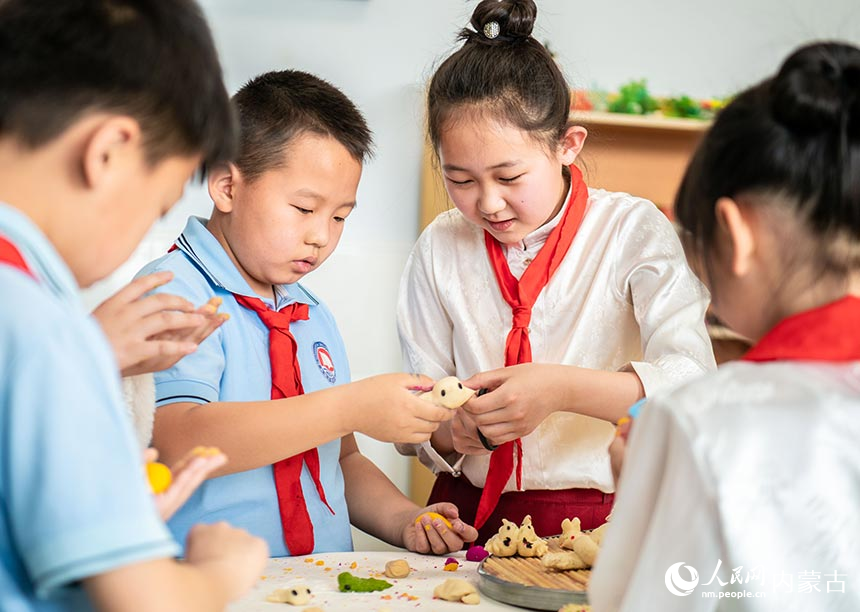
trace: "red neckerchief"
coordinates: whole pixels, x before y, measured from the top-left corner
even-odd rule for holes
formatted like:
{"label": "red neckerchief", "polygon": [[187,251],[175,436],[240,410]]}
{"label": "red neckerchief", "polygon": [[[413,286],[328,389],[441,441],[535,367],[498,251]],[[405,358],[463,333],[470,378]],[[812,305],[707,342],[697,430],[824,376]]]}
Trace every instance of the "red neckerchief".
{"label": "red neckerchief", "polygon": [[742,358],[747,361],[774,361],[781,360],[840,362],[860,361],[860,298],[852,295],[848,295],[833,302],[785,318],[764,335]]}
{"label": "red neckerchief", "polygon": [[36,277],[27,265],[23,257],[13,243],[0,236],[0,263],[4,263],[24,272],[35,279]]}
{"label": "red neckerchief", "polygon": [[[314,530],[307,508],[300,480],[303,461],[307,466],[321,500],[334,515],[333,509],[328,504],[320,478],[320,463],[317,449],[313,448],[275,463],[273,469],[284,541],[291,555],[296,556],[310,554],[314,548]],[[289,329],[293,321],[309,319],[309,310],[307,304],[293,303],[278,311],[270,310],[261,299],[234,294],[236,301],[242,306],[255,312],[269,331],[269,351],[272,380],[271,399],[279,399],[304,394],[297,354],[297,344]]]}
{"label": "red neckerchief", "polygon": [[[313,525],[308,512],[300,479],[303,462],[307,466],[321,501],[331,512],[336,514],[327,501],[321,480],[319,455],[316,447],[279,461],[272,465],[284,541],[291,556],[307,555],[313,551],[315,542]],[[256,313],[269,332],[269,351],[272,382],[270,399],[280,399],[304,394],[297,354],[297,344],[290,330],[290,324],[295,321],[309,319],[309,310],[307,304],[293,303],[277,311],[271,310],[261,299],[233,294],[238,304]],[[178,248],[175,242],[167,252],[172,252]]]}
{"label": "red neckerchief", "polygon": [[[552,230],[545,243],[518,281],[511,273],[501,245],[488,231],[484,232],[485,243],[490,261],[502,296],[513,312],[512,327],[506,339],[505,354],[505,366],[531,362],[532,358],[528,331],[533,307],[538,297],[564,258],[582,222],[588,199],[588,191],[579,169],[571,165],[570,170],[571,189],[568,204],[557,226]],[[485,484],[478,507],[474,526],[479,529],[495,509],[504,487],[514,470],[514,453],[516,453],[516,481],[518,490],[522,488],[522,443],[520,438],[501,445],[492,453]]]}

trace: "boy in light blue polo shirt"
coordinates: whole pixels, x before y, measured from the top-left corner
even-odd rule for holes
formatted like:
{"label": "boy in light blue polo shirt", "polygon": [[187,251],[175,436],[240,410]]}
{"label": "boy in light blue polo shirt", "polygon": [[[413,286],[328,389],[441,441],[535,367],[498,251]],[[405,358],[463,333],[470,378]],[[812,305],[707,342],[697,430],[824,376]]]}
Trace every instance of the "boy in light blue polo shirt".
{"label": "boy in light blue polo shirt", "polygon": [[[477,537],[475,530],[458,519],[457,507],[443,503],[422,510],[401,494],[385,475],[359,452],[352,432],[358,431],[384,441],[422,441],[454,413],[417,398],[412,390],[433,384],[428,378],[402,374],[377,376],[351,384],[347,355],[330,310],[297,281],[323,263],[338,244],[346,219],[353,210],[363,163],[370,151],[371,135],[361,114],[339,90],[312,75],[295,71],[267,73],[249,82],[234,97],[240,120],[240,153],[234,162],[211,168],[207,182],[215,206],[210,220],[191,218],[172,251],[140,272],[173,271],[174,281],[160,289],[200,303],[219,296],[230,320],[174,367],[156,375],[157,407],[153,443],[168,462],[192,445],[218,446],[231,458],[219,477],[207,481],[169,524],[180,540],[195,522],[226,520],[266,539],[273,555],[352,550],[349,522],[389,543],[422,552],[446,553]],[[444,515],[445,520],[425,515],[430,511]]]}
{"label": "boy in light blue polo shirt", "polygon": [[[189,539],[189,562],[180,565],[173,558],[179,549],[160,519],[144,479],[142,465],[120,395],[117,364],[106,339],[80,302],[77,290],[107,275],[128,257],[145,231],[178,197],[185,182],[203,159],[212,164],[228,155],[232,144],[231,114],[211,38],[197,6],[188,0],[81,0],[66,2],[5,0],[0,7],[0,323],[0,611],[46,610],[211,609],[222,607],[252,584],[266,559],[263,541],[226,526],[200,528]],[[191,100],[183,94],[185,86],[208,94]]]}

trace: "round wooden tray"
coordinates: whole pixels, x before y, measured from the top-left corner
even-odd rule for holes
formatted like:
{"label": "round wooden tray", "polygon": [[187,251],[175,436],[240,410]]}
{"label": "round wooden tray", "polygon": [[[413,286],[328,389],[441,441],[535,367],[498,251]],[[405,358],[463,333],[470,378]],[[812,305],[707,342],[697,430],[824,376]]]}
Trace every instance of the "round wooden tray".
{"label": "round wooden tray", "polygon": [[[478,587],[483,594],[498,601],[520,607],[538,610],[557,610],[567,604],[586,605],[588,601],[584,584],[582,590],[576,590],[521,583],[502,578],[486,566],[487,562],[493,563],[492,556],[483,560],[479,565],[477,572],[479,576]],[[551,576],[561,577],[568,576],[575,572],[547,570],[542,567],[539,559],[514,557],[518,563]],[[550,551],[561,550],[556,537],[547,539]],[[590,572],[578,570],[578,576],[588,576]],[[524,581],[528,583],[528,578],[524,575]]]}

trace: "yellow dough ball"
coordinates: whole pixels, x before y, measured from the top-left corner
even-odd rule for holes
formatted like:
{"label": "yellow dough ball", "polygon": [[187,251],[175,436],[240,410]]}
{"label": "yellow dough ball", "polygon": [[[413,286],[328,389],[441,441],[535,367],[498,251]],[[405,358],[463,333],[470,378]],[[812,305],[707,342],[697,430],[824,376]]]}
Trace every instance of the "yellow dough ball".
{"label": "yellow dough ball", "polygon": [[418,516],[415,521],[416,524],[420,524],[422,517],[426,516],[432,520],[437,518],[443,522],[449,529],[452,528],[452,524],[447,518],[440,514],[435,512],[426,512]]}
{"label": "yellow dough ball", "polygon": [[148,480],[153,493],[158,494],[162,493],[168,489],[172,481],[172,475],[170,470],[165,464],[157,462],[151,462],[146,464],[146,471]]}

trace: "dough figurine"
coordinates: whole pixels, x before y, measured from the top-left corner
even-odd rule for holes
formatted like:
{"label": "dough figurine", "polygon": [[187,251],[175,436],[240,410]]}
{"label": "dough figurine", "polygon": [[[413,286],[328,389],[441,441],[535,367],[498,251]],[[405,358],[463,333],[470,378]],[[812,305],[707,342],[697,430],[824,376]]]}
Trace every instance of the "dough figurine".
{"label": "dough figurine", "polygon": [[273,603],[285,603],[298,606],[307,604],[311,598],[311,590],[305,585],[298,585],[291,588],[284,588],[276,590],[268,596],[266,600]]}
{"label": "dough figurine", "polygon": [[593,566],[596,560],[607,522],[590,532],[581,532],[581,524],[578,518],[571,520],[566,518],[562,523],[562,535],[560,539],[560,546],[568,550],[557,553],[551,553],[542,559],[542,564],[546,567],[563,570],[572,569],[581,569]]}
{"label": "dough figurine", "polygon": [[385,590],[394,585],[386,581],[372,578],[359,578],[347,572],[342,572],[337,576],[339,592],[369,592]]}
{"label": "dough figurine", "polygon": [[475,393],[475,390],[464,387],[458,378],[453,376],[449,376],[438,380],[434,385],[432,391],[422,393],[419,397],[431,402],[436,405],[452,409],[458,408],[468,401]]}
{"label": "dough figurine", "polygon": [[443,567],[443,571],[456,571],[459,567],[459,563],[455,558],[450,557],[447,558]]}
{"label": "dough figurine", "polygon": [[584,562],[589,566],[593,566],[596,560],[602,540],[604,532],[608,523],[603,524],[590,532],[582,532],[580,529],[580,520],[576,518],[571,521],[566,520],[562,522],[562,527],[563,533],[561,546],[572,550],[581,557]]}
{"label": "dough figurine", "polygon": [[560,537],[560,547],[566,549],[573,550],[573,543],[576,537],[581,536],[581,523],[579,517],[572,519],[564,519],[561,525],[562,533]]}
{"label": "dough figurine", "polygon": [[517,543],[517,553],[523,557],[541,557],[547,552],[548,548],[546,541],[537,536],[533,527],[530,515],[526,515],[517,533],[516,539]]}
{"label": "dough figurine", "polygon": [[484,547],[489,554],[499,557],[509,557],[515,555],[517,551],[517,534],[519,530],[516,524],[506,519],[503,519],[503,524],[499,531],[488,540]]}
{"label": "dough figurine", "polygon": [[547,552],[541,559],[541,565],[546,568],[560,570],[574,570],[585,569],[589,567],[576,552],[569,550],[564,550],[559,552]]}
{"label": "dough figurine", "polygon": [[410,574],[411,569],[407,561],[400,559],[387,562],[385,566],[384,575],[390,578],[405,578]]}
{"label": "dough figurine", "polygon": [[433,594],[434,598],[455,602],[460,602],[471,605],[476,605],[480,603],[480,597],[474,585],[467,581],[460,579],[453,578],[445,580],[442,584],[435,587]]}

